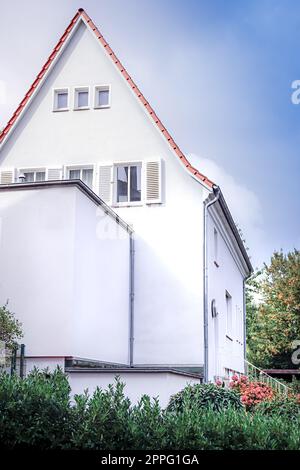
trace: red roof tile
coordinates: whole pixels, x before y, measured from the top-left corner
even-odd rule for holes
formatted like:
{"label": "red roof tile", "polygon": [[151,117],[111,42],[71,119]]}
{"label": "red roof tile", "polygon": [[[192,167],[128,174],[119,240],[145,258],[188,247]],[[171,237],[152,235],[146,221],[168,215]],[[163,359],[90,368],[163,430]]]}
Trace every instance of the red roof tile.
{"label": "red roof tile", "polygon": [[107,53],[111,58],[143,105],[152,119],[155,123],[173,150],[190,173],[199,180],[211,188],[214,186],[214,183],[190,164],[190,163],[173,139],[156,114],[151,106],[145,98],[126,70],[103,37],[101,33],[84,10],[80,8],[73,18],[55,47],[30,88],[3,130],[0,134],[0,144],[10,131],[18,117],[19,117],[27,103],[45,75],[48,69],[53,62],[61,48],[76,24],[80,17],[82,17],[91,29],[105,49]]}

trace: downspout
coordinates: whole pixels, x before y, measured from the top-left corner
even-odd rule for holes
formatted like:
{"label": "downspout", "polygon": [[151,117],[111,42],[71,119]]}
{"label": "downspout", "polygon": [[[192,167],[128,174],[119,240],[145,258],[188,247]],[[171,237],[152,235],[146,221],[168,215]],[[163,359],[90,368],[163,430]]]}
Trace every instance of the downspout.
{"label": "downspout", "polygon": [[130,233],[130,254],[129,271],[130,269],[129,276],[129,310],[130,314],[129,323],[129,361],[130,367],[133,367],[134,340],[134,252],[135,254],[134,247],[134,240],[133,233]]}
{"label": "downspout", "polygon": [[216,203],[220,196],[220,188],[214,185],[213,190],[215,196],[212,200],[208,202],[204,201],[204,241],[203,246],[204,254],[203,252],[204,280],[204,293],[203,297],[204,315],[204,375],[203,379],[204,383],[208,383],[208,271],[207,248],[207,239],[208,211],[209,207]]}

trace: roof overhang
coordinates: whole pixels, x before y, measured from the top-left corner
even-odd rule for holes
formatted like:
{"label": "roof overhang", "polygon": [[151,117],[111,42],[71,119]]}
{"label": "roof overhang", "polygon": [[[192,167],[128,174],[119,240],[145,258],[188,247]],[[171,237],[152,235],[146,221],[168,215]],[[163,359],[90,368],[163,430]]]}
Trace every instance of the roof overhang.
{"label": "roof overhang", "polygon": [[57,180],[55,181],[43,181],[39,182],[17,183],[5,185],[0,185],[0,192],[15,191],[19,191],[43,189],[55,188],[64,187],[75,187],[81,191],[87,197],[98,206],[101,206],[104,212],[112,218],[115,222],[121,226],[130,234],[134,233],[132,226],[128,224],[115,212],[100,198],[84,183],[80,180]]}
{"label": "roof overhang", "polygon": [[[214,216],[224,223],[221,225],[227,224],[230,229],[231,236],[227,234],[227,239],[228,245],[232,246],[232,254],[237,262],[241,272],[243,273],[244,279],[248,277],[253,273],[253,268],[246,249],[236,225],[221,190],[218,186],[214,186],[212,191],[209,195],[205,202],[211,201],[218,193],[218,198],[215,204],[210,206],[210,210]],[[235,256],[236,253],[239,256]]]}

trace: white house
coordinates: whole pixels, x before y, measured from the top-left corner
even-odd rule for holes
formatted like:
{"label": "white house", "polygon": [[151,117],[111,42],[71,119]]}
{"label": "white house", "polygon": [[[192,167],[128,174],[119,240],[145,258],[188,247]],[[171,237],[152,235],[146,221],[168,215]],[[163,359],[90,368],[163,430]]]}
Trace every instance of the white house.
{"label": "white house", "polygon": [[126,380],[128,393],[134,399],[143,392],[160,396],[164,404],[169,395],[189,382],[210,381],[244,370],[245,332],[244,281],[253,270],[244,246],[219,187],[191,165],[85,11],[79,9],[9,122],[0,135],[0,305],[9,300],[9,305],[23,324],[28,370],[34,365],[52,367],[58,363],[67,371],[74,391],[109,383],[117,373]]}

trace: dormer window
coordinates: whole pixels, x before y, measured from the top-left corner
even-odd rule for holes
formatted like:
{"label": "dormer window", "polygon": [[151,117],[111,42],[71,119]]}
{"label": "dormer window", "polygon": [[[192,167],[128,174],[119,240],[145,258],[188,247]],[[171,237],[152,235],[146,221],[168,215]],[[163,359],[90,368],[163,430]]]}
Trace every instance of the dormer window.
{"label": "dormer window", "polygon": [[101,108],[106,108],[110,107],[110,86],[106,85],[102,85],[100,86],[96,86],[95,89],[95,98],[94,107],[98,109]]}
{"label": "dormer window", "polygon": [[81,87],[79,88],[75,88],[74,103],[74,108],[75,110],[84,109],[88,109],[89,107],[89,87]]}
{"label": "dormer window", "polygon": [[69,92],[67,88],[65,89],[58,89],[54,90],[54,97],[53,110],[56,111],[67,111],[69,108]]}

